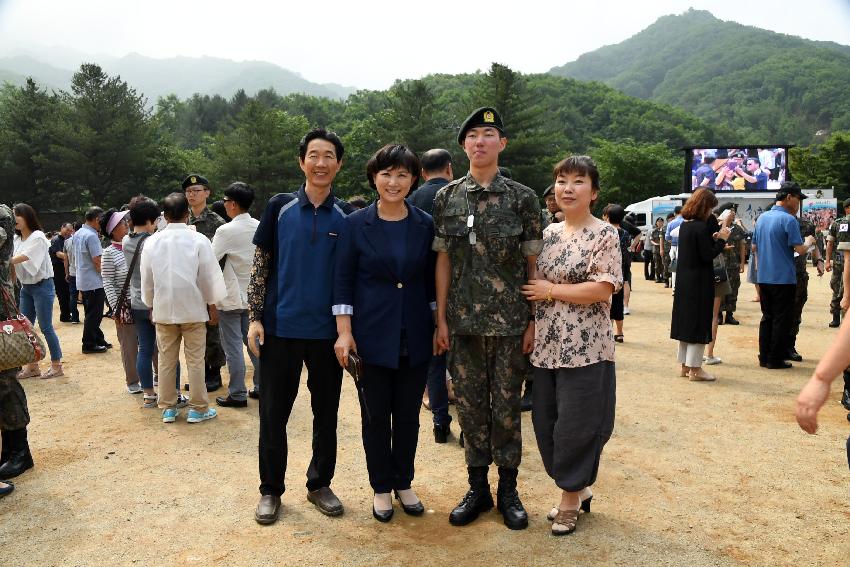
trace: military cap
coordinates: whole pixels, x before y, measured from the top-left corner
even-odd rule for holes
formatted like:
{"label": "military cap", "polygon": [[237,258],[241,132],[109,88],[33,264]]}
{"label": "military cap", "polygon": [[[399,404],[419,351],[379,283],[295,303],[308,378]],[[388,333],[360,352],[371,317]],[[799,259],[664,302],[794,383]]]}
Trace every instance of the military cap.
{"label": "military cap", "polygon": [[503,135],[505,134],[501,117],[497,111],[491,107],[482,107],[472,112],[461,125],[458,136],[458,143],[462,145],[467,131],[476,127],[487,126],[495,128],[500,131]]}
{"label": "military cap", "polygon": [[843,207],[846,208],[850,207],[850,198],[843,200]]}
{"label": "military cap", "polygon": [[206,187],[209,189],[210,185],[208,180],[204,177],[198,174],[191,174],[186,177],[182,183],[182,189],[186,190],[185,189],[191,186],[196,185],[201,185]]}
{"label": "military cap", "polygon": [[542,196],[544,199],[550,194],[554,195],[553,191],[554,189],[554,184],[551,184],[543,191]]}

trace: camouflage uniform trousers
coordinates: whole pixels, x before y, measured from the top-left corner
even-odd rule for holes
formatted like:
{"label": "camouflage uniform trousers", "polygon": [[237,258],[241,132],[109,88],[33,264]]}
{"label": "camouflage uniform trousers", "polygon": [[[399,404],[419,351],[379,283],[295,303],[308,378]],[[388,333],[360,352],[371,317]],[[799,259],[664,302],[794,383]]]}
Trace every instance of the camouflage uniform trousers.
{"label": "camouflage uniform trousers", "polygon": [[23,429],[29,424],[30,420],[25,392],[15,376],[18,369],[11,369],[0,372],[0,430],[7,431],[11,431]]}
{"label": "camouflage uniform trousers", "polygon": [[653,251],[653,259],[655,278],[657,280],[666,279],[666,266],[663,260],[662,254],[660,252],[657,247]]}
{"label": "camouflage uniform trousers", "polygon": [[790,333],[791,339],[789,343],[793,348],[797,336],[799,332],[800,325],[802,320],[802,314],[804,306],[808,298],[808,288],[809,276],[807,272],[800,273],[798,272],[796,276],[796,286],[794,303],[792,307],[791,320],[791,325]]}
{"label": "camouflage uniform trousers", "polygon": [[669,254],[669,250],[665,249],[665,252],[662,257],[664,280],[670,280],[672,274],[671,269],[671,259]]}
{"label": "camouflage uniform trousers", "polygon": [[732,290],[732,292],[724,297],[724,300],[720,310],[722,312],[734,313],[736,310],[739,291],[741,283],[739,267],[737,266],[731,266],[727,270],[728,281]]}
{"label": "camouflage uniform trousers", "polygon": [[843,263],[841,264],[833,264],[830,280],[830,286],[832,290],[832,297],[830,303],[830,314],[841,314],[840,304],[843,294]]}
{"label": "camouflage uniform trousers", "polygon": [[447,365],[453,381],[460,426],[464,434],[466,462],[468,466],[489,466],[492,462],[501,467],[518,468],[521,460],[522,446],[520,400],[523,381],[529,374],[530,363],[522,351],[522,336],[498,336],[452,335],[447,360]]}

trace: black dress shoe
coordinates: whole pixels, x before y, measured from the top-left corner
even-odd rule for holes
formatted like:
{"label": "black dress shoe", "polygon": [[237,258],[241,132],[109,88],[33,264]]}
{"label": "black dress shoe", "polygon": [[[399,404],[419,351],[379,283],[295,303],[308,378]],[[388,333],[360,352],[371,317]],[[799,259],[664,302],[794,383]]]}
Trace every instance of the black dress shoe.
{"label": "black dress shoe", "polygon": [[104,353],[108,350],[106,346],[100,345],[96,345],[92,346],[82,346],[82,354],[87,354]]}
{"label": "black dress shoe", "polygon": [[4,488],[0,487],[0,498],[5,496],[11,493],[14,489],[14,484],[10,482],[4,482],[7,486]]}
{"label": "black dress shoe", "polygon": [[107,349],[112,349],[113,347],[114,346],[110,343],[108,342],[104,342],[99,344]]}
{"label": "black dress shoe", "polygon": [[467,525],[476,519],[480,513],[487,511],[493,508],[494,504],[488,485],[478,488],[470,488],[459,504],[454,508],[450,514],[449,520],[452,525],[458,526]]}
{"label": "black dress shoe", "polygon": [[320,512],[328,516],[338,516],[343,514],[344,510],[342,503],[329,487],[323,487],[313,491],[308,491],[307,499],[317,507]]}
{"label": "black dress shoe", "polygon": [[390,521],[395,511],[391,508],[388,510],[379,511],[375,508],[373,503],[373,508],[372,512],[374,518],[380,522],[385,523]]}
{"label": "black dress shoe", "polygon": [[34,466],[30,451],[27,446],[26,448],[11,453],[7,462],[0,466],[0,480],[5,480],[17,477]]}
{"label": "black dress shoe", "polygon": [[255,387],[248,391],[248,397],[252,399],[259,399],[260,395],[259,394],[259,388]]}
{"label": "black dress shoe", "polygon": [[797,350],[792,348],[789,352],[787,357],[786,360],[789,360],[797,362],[803,362],[803,357],[796,351]]}
{"label": "black dress shoe", "polygon": [[764,367],[768,369],[789,369],[793,367],[791,363],[784,361],[779,361],[777,362],[768,362],[764,364]]}
{"label": "black dress shoe", "polygon": [[448,439],[450,432],[450,426],[447,424],[443,425],[437,424],[433,427],[435,442],[438,443],[446,443]]}
{"label": "black dress shoe", "polygon": [[406,505],[401,499],[397,491],[393,491],[395,492],[395,497],[399,502],[403,510],[406,514],[415,516],[419,516],[423,514],[425,510],[424,506],[421,501],[419,501],[412,505]]}
{"label": "black dress shoe", "polygon": [[243,408],[248,406],[247,400],[236,400],[229,395],[225,397],[221,396],[215,398],[217,405],[224,407],[232,407]]}
{"label": "black dress shoe", "polygon": [[279,496],[269,495],[262,495],[255,511],[255,520],[261,524],[266,525],[275,523],[279,518],[281,503],[281,499]]}
{"label": "black dress shoe", "polygon": [[510,529],[515,530],[525,529],[528,525],[528,516],[521,502],[517,491],[515,489],[507,492],[502,492],[497,494],[497,508],[502,515],[506,526]]}

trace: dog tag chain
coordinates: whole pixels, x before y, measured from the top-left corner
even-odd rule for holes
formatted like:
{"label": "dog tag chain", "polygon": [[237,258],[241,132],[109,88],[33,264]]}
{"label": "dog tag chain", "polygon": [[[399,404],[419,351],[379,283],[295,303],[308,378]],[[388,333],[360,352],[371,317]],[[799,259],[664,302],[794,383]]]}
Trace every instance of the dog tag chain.
{"label": "dog tag chain", "polygon": [[471,245],[475,245],[477,241],[476,235],[473,229],[474,222],[475,218],[474,215],[470,214],[467,219],[467,226],[469,230],[469,242]]}

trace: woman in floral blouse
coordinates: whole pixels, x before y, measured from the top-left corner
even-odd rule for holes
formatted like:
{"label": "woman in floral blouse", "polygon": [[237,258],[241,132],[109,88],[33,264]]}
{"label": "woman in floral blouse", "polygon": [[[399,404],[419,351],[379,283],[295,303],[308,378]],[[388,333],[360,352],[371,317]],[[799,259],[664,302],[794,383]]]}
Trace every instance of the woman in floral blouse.
{"label": "woman in floral blouse", "polygon": [[599,195],[599,174],[595,163],[588,156],[571,156],[558,163],[554,168],[556,201],[564,216],[564,222],[552,224],[544,230],[544,247],[537,260],[537,278],[524,285],[523,292],[530,301],[535,301],[535,342],[531,362],[536,367],[532,421],[545,469],[562,491],[560,502],[549,514],[554,535],[574,532],[580,509],[589,512],[592,495],[590,487],[596,480],[601,451],[613,431],[615,400],[614,344],[610,318],[611,295],[623,286],[621,254],[616,228],[592,216],[591,209]]}

